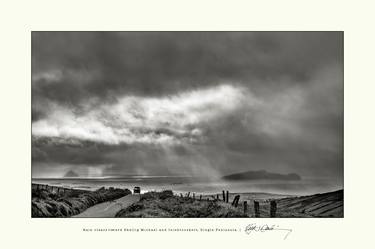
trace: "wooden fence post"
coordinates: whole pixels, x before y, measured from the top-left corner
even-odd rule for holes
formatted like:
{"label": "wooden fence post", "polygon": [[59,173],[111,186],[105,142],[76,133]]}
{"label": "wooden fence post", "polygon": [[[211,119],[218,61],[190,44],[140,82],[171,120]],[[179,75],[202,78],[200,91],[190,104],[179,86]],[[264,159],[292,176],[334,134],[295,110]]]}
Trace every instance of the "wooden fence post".
{"label": "wooden fence post", "polygon": [[238,202],[240,198],[240,195],[236,195],[233,200],[232,202],[232,206],[238,207],[236,206],[238,206]]}
{"label": "wooden fence post", "polygon": [[219,200],[219,194],[217,194],[216,197],[217,200]]}
{"label": "wooden fence post", "polygon": [[226,203],[230,202],[229,201],[229,191],[226,191]]}
{"label": "wooden fence post", "polygon": [[259,202],[258,201],[254,201],[254,205],[255,217],[259,218],[260,217],[259,206]]}
{"label": "wooden fence post", "polygon": [[183,195],[184,194],[180,193],[180,197],[183,197]]}
{"label": "wooden fence post", "polygon": [[193,193],[193,198],[195,201],[195,193]]}
{"label": "wooden fence post", "polygon": [[202,195],[200,195],[199,200],[202,200]]}
{"label": "wooden fence post", "polygon": [[190,193],[190,192],[188,192],[187,196],[189,199]]}
{"label": "wooden fence post", "polygon": [[237,207],[240,199],[240,195],[237,195],[236,202],[235,203],[235,207]]}
{"label": "wooden fence post", "polygon": [[244,203],[244,213],[247,214],[248,206],[247,205],[247,201],[244,201],[243,205]]}
{"label": "wooden fence post", "polygon": [[270,217],[276,217],[276,215],[277,205],[275,200],[272,200],[270,204]]}
{"label": "wooden fence post", "polygon": [[222,193],[223,197],[223,201],[225,202],[225,191],[223,189]]}

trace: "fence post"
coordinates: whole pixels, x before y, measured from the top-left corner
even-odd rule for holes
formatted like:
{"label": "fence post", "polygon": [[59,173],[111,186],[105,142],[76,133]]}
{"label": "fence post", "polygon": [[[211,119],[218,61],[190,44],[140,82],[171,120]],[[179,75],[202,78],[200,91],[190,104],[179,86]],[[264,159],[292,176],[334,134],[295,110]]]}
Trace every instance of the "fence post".
{"label": "fence post", "polygon": [[180,197],[183,197],[183,195],[184,194],[180,193]]}
{"label": "fence post", "polygon": [[193,193],[193,198],[195,201],[195,193]]}
{"label": "fence post", "polygon": [[201,194],[199,200],[203,199],[202,198],[202,195]]}
{"label": "fence post", "polygon": [[190,193],[190,192],[188,192],[187,196],[189,199]]}
{"label": "fence post", "polygon": [[243,205],[244,203],[244,213],[247,214],[248,206],[247,205],[247,201],[244,201]]}
{"label": "fence post", "polygon": [[230,202],[229,201],[229,191],[226,191],[226,203]]}
{"label": "fence post", "polygon": [[225,191],[223,189],[222,193],[223,197],[223,201],[225,202]]}
{"label": "fence post", "polygon": [[272,200],[270,204],[270,217],[276,217],[276,215],[277,205],[275,200]]}
{"label": "fence post", "polygon": [[259,218],[260,217],[259,206],[259,202],[258,201],[254,201],[254,205],[255,217]]}
{"label": "fence post", "polygon": [[237,207],[239,202],[240,196],[241,195],[237,195],[236,198],[236,200],[234,206]]}
{"label": "fence post", "polygon": [[240,199],[240,195],[236,195],[233,200],[232,202],[232,206],[233,206],[237,207],[239,199]]}

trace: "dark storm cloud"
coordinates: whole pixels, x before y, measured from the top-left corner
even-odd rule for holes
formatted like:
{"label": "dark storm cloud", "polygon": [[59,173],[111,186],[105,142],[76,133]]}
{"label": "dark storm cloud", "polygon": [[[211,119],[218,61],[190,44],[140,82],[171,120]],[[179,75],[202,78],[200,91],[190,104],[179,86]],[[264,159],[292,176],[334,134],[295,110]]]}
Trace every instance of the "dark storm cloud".
{"label": "dark storm cloud", "polygon": [[258,80],[273,82],[283,77],[290,80],[283,83],[305,82],[316,70],[329,63],[342,63],[342,33],[299,32],[295,33],[281,32],[271,33],[253,32],[198,32],[194,33],[186,32],[119,32],[34,32],[32,41],[33,65],[33,95],[69,103],[76,103],[88,97],[98,96],[111,99],[115,95],[131,94],[150,95],[162,95],[194,87],[215,84],[223,80],[234,80],[251,86],[263,83]]}
{"label": "dark storm cloud", "polygon": [[343,36],[341,32],[32,32],[32,104],[33,134],[40,137],[33,139],[33,163],[47,163],[77,165],[109,165],[102,171],[106,174],[125,174],[131,172],[159,174],[220,174],[252,169],[266,169],[279,172],[287,171],[316,176],[340,176],[342,172],[343,70]]}

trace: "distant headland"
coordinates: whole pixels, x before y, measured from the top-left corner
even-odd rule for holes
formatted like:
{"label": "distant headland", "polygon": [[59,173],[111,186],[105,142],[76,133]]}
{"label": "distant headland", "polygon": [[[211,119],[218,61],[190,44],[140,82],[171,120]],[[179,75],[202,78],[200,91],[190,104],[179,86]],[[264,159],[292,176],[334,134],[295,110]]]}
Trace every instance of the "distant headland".
{"label": "distant headland", "polygon": [[301,178],[298,174],[294,173],[286,174],[282,174],[269,172],[265,170],[260,170],[258,171],[249,171],[238,173],[223,176],[222,179],[227,180],[259,180],[263,179],[276,180],[301,180]]}
{"label": "distant headland", "polygon": [[65,177],[69,177],[67,178],[72,177],[79,177],[79,175],[75,172],[73,170],[69,170],[64,176]]}

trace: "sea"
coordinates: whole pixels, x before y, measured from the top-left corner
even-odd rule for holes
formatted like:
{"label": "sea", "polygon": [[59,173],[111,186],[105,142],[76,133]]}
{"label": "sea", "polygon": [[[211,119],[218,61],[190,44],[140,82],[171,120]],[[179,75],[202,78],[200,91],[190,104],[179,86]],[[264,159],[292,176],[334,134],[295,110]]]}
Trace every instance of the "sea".
{"label": "sea", "polygon": [[192,192],[192,193],[208,195],[222,193],[222,190],[229,191],[232,193],[265,193],[297,196],[328,192],[343,189],[343,183],[341,180],[326,178],[308,178],[294,181],[276,180],[245,180],[227,181],[219,179],[211,179],[195,177],[177,176],[142,176],[130,175],[132,176],[110,177],[80,178],[33,178],[31,183],[47,184],[53,186],[78,189],[94,190],[103,187],[127,188],[131,190],[136,186],[141,188],[141,193],[152,191],[172,190],[176,194]]}

